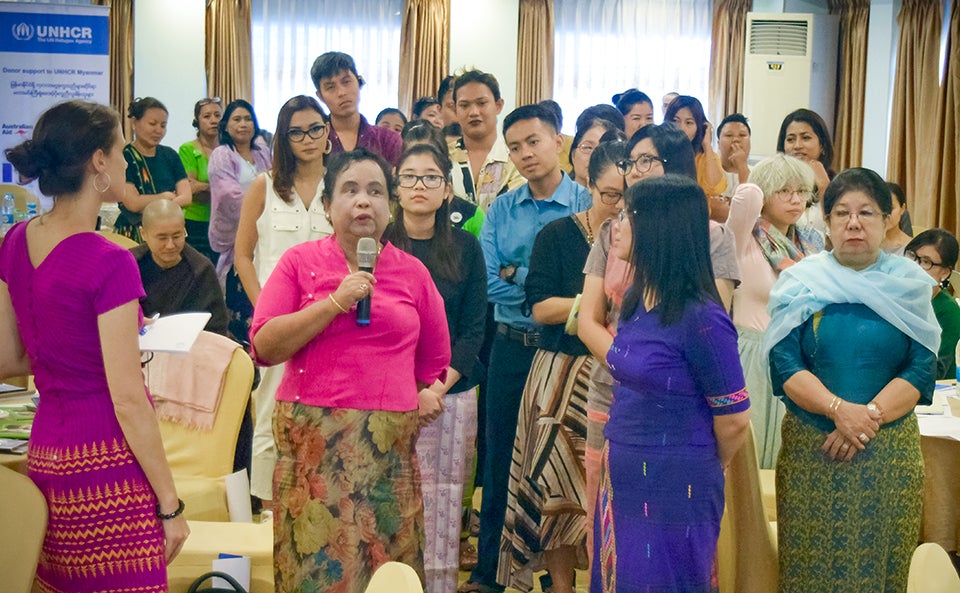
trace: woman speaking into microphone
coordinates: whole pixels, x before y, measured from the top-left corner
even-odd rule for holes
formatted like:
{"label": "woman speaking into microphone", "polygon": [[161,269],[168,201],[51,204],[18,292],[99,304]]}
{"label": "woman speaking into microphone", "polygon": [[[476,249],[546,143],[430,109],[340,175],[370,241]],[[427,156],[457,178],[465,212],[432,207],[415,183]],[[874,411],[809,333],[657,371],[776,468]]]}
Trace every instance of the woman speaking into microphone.
{"label": "woman speaking into microphone", "polygon": [[[418,432],[418,393],[442,377],[450,361],[450,343],[443,302],[425,266],[414,257],[380,240],[389,220],[390,168],[382,158],[362,149],[335,155],[328,164],[321,198],[335,234],[293,247],[284,254],[259,295],[250,334],[256,358],[265,365],[286,362],[273,419],[278,458],[273,483],[275,578],[278,592],[305,590],[363,592],[377,567],[389,560],[404,562],[423,574],[423,508],[414,445]],[[358,243],[365,238],[373,238],[379,251],[373,273],[359,270]],[[370,324],[358,324],[356,304],[370,297]]]}

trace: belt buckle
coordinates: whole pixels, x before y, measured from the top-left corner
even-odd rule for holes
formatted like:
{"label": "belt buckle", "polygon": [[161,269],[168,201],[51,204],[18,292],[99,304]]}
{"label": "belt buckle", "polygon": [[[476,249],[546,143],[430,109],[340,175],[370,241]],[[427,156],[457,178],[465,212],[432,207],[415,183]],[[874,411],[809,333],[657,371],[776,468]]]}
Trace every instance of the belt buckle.
{"label": "belt buckle", "polygon": [[525,332],[523,335],[523,345],[526,347],[539,347],[540,343],[540,337],[539,333]]}

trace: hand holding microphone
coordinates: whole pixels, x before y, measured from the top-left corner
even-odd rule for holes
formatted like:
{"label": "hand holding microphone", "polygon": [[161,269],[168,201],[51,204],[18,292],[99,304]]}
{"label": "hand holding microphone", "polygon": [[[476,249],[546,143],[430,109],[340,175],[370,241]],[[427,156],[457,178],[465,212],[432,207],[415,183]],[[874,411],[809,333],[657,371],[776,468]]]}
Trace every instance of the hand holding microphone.
{"label": "hand holding microphone", "polygon": [[[357,255],[358,271],[367,273],[372,275],[376,262],[379,251],[376,241],[372,238],[368,237],[364,237],[359,239],[357,247]],[[370,319],[371,297],[368,289],[364,295],[357,303],[357,325],[362,326],[366,326],[370,325]]]}

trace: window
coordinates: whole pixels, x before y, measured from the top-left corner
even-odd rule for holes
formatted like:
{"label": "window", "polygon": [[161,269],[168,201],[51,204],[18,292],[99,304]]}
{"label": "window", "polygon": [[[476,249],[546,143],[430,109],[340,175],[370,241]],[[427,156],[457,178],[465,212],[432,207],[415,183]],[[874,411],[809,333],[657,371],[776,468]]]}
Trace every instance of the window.
{"label": "window", "polygon": [[372,124],[377,113],[383,108],[397,106],[400,42],[403,0],[252,0],[251,31],[253,54],[253,103],[262,127],[271,131],[275,128],[277,115],[283,104],[291,97],[302,94],[315,96],[315,88],[310,77],[310,69],[316,57],[327,51],[340,51],[350,54],[356,62],[358,73],[367,81],[361,92],[360,110]]}
{"label": "window", "polygon": [[580,0],[555,0],[555,24],[554,99],[564,108],[564,130],[572,134],[577,115],[588,106],[610,102],[612,94],[636,87],[650,96],[654,104],[655,121],[662,120],[661,97],[671,90],[698,98],[708,112],[712,0],[599,0],[588,2]]}

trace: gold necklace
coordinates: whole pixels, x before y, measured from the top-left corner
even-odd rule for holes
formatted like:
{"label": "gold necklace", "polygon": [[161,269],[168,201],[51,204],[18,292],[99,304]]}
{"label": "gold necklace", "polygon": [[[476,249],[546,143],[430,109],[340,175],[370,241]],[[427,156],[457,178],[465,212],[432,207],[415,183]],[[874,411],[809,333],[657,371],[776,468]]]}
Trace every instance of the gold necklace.
{"label": "gold necklace", "polygon": [[592,245],[594,242],[594,237],[591,225],[590,220],[589,210],[585,211],[585,216],[587,231],[587,239],[589,244]]}

